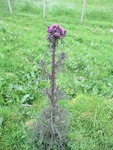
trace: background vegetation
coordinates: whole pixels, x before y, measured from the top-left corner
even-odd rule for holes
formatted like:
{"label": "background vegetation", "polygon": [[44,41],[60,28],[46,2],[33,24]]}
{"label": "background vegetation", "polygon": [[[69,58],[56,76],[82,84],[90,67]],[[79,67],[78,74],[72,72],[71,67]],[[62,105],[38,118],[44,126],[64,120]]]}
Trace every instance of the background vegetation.
{"label": "background vegetation", "polygon": [[53,2],[49,0],[47,2],[46,18],[42,19],[42,0],[38,1],[32,0],[32,3],[27,0],[20,1],[16,0],[12,0],[13,16],[10,17],[6,1],[1,0],[0,5],[0,150],[33,150],[32,146],[28,143],[27,130],[35,119],[40,109],[46,106],[46,99],[42,92],[48,81],[43,78],[41,69],[39,62],[41,58],[49,59],[45,53],[47,49],[46,33],[47,26],[57,22],[67,30],[67,36],[65,40],[64,46],[60,45],[58,50],[60,51],[64,50],[67,54],[67,58],[64,64],[64,69],[58,77],[58,83],[67,95],[67,99],[62,101],[59,103],[71,113],[70,127],[69,136],[68,149],[75,150],[113,150],[113,66],[113,14],[113,4],[112,0],[93,0],[91,1],[87,0],[87,4],[85,14],[85,19],[83,25],[79,25],[82,5],[82,0],[63,0],[61,1],[57,0]]}

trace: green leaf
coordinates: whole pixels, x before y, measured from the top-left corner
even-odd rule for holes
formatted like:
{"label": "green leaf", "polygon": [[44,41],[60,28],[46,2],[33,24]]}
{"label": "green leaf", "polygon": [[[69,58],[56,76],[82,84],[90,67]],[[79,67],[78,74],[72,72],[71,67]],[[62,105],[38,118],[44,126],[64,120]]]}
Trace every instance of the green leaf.
{"label": "green leaf", "polygon": [[30,94],[25,94],[27,95],[24,95],[21,102],[24,103],[27,99],[28,98],[30,97]]}
{"label": "green leaf", "polygon": [[0,117],[0,126],[2,126],[3,121],[3,117]]}

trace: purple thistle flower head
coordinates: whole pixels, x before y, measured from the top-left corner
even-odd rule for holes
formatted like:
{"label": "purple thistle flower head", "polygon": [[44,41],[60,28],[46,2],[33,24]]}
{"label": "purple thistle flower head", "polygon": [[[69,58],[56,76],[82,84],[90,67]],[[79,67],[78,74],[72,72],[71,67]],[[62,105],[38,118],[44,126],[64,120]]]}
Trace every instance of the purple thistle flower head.
{"label": "purple thistle flower head", "polygon": [[59,39],[64,37],[65,35],[66,37],[66,30],[61,27],[61,26],[57,24],[52,24],[54,25],[48,26],[48,31],[47,29],[48,34],[48,38],[49,42],[53,42]]}

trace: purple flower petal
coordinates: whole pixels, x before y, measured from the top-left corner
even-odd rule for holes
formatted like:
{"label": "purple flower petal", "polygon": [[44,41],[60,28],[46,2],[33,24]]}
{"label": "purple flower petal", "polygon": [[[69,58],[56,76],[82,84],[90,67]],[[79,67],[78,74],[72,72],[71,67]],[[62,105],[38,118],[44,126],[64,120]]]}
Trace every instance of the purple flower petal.
{"label": "purple flower petal", "polygon": [[62,28],[60,28],[60,31],[61,35],[65,35],[66,34],[66,30],[65,30]]}
{"label": "purple flower petal", "polygon": [[60,38],[60,33],[54,33],[53,37],[54,36],[56,38]]}
{"label": "purple flower petal", "polygon": [[48,29],[48,33],[51,33],[53,31],[53,27],[51,26],[49,26]]}

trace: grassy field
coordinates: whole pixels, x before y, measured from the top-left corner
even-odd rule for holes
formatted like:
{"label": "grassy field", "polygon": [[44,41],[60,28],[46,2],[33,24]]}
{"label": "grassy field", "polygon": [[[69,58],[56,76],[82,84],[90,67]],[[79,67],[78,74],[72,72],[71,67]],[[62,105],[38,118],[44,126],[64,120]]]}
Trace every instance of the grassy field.
{"label": "grassy field", "polygon": [[[38,114],[39,110],[47,105],[46,97],[41,93],[48,83],[47,80],[43,78],[41,68],[39,62],[43,58],[48,60],[50,58],[45,58],[45,54],[48,48],[47,45],[47,26],[56,23],[62,25],[67,31],[67,36],[63,47],[60,43],[58,51],[65,51],[67,58],[63,65],[64,69],[58,74],[58,83],[67,95],[66,100],[61,101],[60,105],[66,109],[71,113],[70,128],[68,137],[69,139],[67,150],[113,150],[113,14],[113,0],[97,0],[87,1],[84,23],[80,25],[80,19],[82,4],[82,0],[65,0],[53,2],[49,0],[47,2],[46,18],[42,19],[42,1],[37,2],[33,0],[33,3],[24,0],[21,2],[17,0],[16,1],[12,0],[13,14],[11,17],[9,14],[6,1],[1,0],[0,9],[0,150],[32,150],[33,148],[29,143],[27,131],[28,128],[32,123]],[[26,107],[22,104],[30,104],[32,107]]]}

